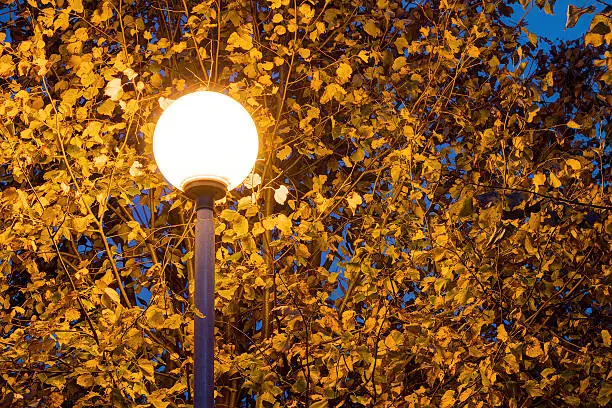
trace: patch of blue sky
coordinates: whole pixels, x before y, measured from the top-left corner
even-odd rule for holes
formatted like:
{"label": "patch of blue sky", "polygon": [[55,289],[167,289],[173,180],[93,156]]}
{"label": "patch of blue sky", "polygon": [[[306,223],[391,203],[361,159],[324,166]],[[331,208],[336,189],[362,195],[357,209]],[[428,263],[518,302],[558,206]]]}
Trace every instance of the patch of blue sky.
{"label": "patch of blue sky", "polygon": [[[568,5],[573,5],[579,7],[595,6],[598,12],[604,7],[601,3],[591,0],[576,0],[572,1],[564,0],[558,0],[555,4],[552,15],[547,13],[536,6],[534,1],[525,9],[518,3],[513,5],[514,13],[510,18],[510,22],[517,23],[522,17],[527,25],[527,29],[531,32],[535,33],[538,37],[544,37],[553,41],[566,41],[579,39],[584,36],[590,25],[591,20],[594,14],[586,14],[581,17],[575,27],[566,29],[565,27],[567,16]],[[547,45],[541,44],[545,47]]]}

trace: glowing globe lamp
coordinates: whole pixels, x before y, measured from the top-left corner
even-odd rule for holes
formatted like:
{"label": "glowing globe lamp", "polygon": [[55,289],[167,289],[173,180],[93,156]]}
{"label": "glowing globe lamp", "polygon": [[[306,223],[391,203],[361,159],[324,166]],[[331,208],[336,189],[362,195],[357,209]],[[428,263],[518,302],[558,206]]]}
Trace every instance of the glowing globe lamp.
{"label": "glowing globe lamp", "polygon": [[230,97],[220,93],[205,91],[198,91],[181,97],[172,103],[161,115],[155,129],[153,139],[153,151],[158,168],[168,181],[195,201],[197,215],[195,227],[195,248],[194,295],[195,305],[204,317],[194,317],[194,372],[193,399],[195,408],[214,408],[214,319],[215,313],[214,296],[215,258],[214,201],[225,196],[226,192],[241,184],[252,170],[258,154],[258,136],[254,122],[243,106]]}
{"label": "glowing globe lamp", "polygon": [[153,135],[153,151],[157,165],[161,172],[171,184],[195,198],[195,193],[190,193],[190,186],[197,185],[204,181],[228,191],[239,185],[251,171],[258,155],[258,139],[257,130],[251,116],[241,104],[225,94],[208,91],[199,91],[181,96],[165,109],[158,121]]}

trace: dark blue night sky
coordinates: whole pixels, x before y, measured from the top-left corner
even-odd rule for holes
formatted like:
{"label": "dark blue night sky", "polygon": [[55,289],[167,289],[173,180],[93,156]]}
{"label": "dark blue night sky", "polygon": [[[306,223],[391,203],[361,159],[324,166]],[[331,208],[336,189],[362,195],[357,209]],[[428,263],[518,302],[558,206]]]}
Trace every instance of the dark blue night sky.
{"label": "dark blue night sky", "polygon": [[[578,24],[574,28],[565,29],[566,15],[569,4],[579,7],[583,7],[594,6],[598,12],[604,8],[603,4],[594,0],[576,0],[572,1],[562,0],[557,0],[553,10],[555,15],[549,15],[535,6],[530,10],[526,18],[529,30],[540,36],[544,36],[551,40],[574,40],[584,36],[595,13],[591,14],[584,14],[579,20]],[[515,7],[515,14],[512,20],[516,22],[522,17],[525,11],[518,3]]]}

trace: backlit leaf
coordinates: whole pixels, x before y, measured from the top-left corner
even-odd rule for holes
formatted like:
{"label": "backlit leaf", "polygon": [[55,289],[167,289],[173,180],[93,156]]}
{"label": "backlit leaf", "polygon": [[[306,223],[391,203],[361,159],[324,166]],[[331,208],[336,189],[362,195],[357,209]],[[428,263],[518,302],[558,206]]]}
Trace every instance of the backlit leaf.
{"label": "backlit leaf", "polygon": [[120,78],[114,78],[108,82],[106,86],[104,91],[105,95],[109,96],[111,100],[116,101],[120,99],[123,94],[122,84]]}
{"label": "backlit leaf", "polygon": [[284,204],[287,198],[289,191],[287,187],[283,185],[282,184],[279,188],[275,189],[274,196],[275,201],[279,204]]}
{"label": "backlit leaf", "polygon": [[105,294],[114,302],[118,304],[120,304],[120,299],[119,295],[116,290],[112,289],[107,287],[107,288],[104,289]]}
{"label": "backlit leaf", "polygon": [[443,408],[449,408],[453,406],[455,402],[455,390],[447,390],[442,397],[441,401],[440,402],[440,407]]}

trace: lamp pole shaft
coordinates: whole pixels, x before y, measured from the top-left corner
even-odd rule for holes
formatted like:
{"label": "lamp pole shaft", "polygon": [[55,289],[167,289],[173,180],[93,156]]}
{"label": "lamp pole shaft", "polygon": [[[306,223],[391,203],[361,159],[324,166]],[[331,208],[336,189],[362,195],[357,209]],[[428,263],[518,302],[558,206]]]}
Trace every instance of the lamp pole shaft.
{"label": "lamp pole shaft", "polygon": [[215,314],[214,303],[214,275],[215,271],[214,228],[213,211],[214,201],[212,196],[203,196],[196,199],[197,220],[195,228],[195,304],[198,310],[203,314],[204,318],[195,317],[194,362],[194,408],[214,408],[214,318]]}

